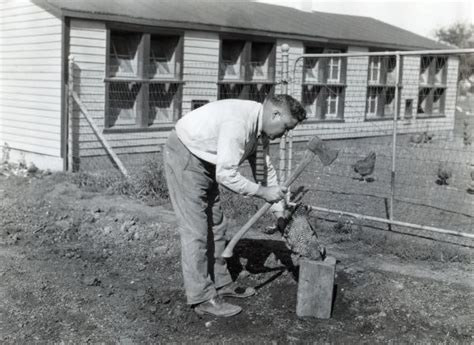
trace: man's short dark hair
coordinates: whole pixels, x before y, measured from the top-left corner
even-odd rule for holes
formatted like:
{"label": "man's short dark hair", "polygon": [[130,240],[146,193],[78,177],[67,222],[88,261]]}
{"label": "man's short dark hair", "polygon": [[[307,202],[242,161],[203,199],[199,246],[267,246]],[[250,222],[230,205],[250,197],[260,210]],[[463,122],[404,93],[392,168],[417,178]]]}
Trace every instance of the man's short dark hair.
{"label": "man's short dark hair", "polygon": [[289,95],[283,94],[279,94],[273,96],[269,99],[272,104],[278,106],[282,106],[286,105],[288,108],[292,117],[301,122],[305,120],[307,116],[306,111],[299,101]]}

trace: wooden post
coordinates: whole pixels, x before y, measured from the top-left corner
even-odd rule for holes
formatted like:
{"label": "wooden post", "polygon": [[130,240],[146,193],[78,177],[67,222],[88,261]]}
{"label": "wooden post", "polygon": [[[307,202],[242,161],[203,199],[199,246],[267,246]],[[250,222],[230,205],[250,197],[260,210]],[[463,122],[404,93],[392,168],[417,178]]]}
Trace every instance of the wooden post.
{"label": "wooden post", "polygon": [[82,102],[76,92],[72,91],[73,100],[76,102],[85,118],[91,127],[95,135],[96,135],[106,151],[110,156],[115,164],[116,164],[120,171],[125,177],[130,177],[127,170],[120,159],[115,153],[100,130],[94,122],[91,115],[88,113],[87,109]]}
{"label": "wooden post", "polygon": [[74,57],[70,54],[68,61],[68,118],[68,142],[67,140],[68,149],[67,170],[71,172],[78,171],[80,163],[79,160],[79,149],[78,138],[79,126],[78,119],[74,113],[74,101],[73,97],[74,87]]}
{"label": "wooden post", "polygon": [[297,295],[297,308],[296,312],[298,317],[314,317],[323,319],[327,319],[331,317],[334,287],[334,282],[336,261],[334,257],[328,257],[323,261],[317,261],[304,259],[300,260],[299,277]]}

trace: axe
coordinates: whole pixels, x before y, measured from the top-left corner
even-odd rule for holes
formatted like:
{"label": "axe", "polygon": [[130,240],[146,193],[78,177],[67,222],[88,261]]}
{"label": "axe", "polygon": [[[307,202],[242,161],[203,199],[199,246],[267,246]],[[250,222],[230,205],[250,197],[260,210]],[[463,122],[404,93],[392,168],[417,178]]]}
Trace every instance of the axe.
{"label": "axe", "polygon": [[[282,185],[288,187],[296,180],[303,171],[312,161],[312,160],[316,154],[318,156],[324,166],[330,165],[338,156],[338,151],[328,148],[327,145],[318,137],[316,136],[308,142],[307,147],[302,160],[293,172]],[[267,202],[261,207],[233,237],[225,249],[222,254],[222,258],[230,258],[233,254],[233,249],[237,243],[243,236],[255,223],[259,219],[268,211],[272,204]]]}

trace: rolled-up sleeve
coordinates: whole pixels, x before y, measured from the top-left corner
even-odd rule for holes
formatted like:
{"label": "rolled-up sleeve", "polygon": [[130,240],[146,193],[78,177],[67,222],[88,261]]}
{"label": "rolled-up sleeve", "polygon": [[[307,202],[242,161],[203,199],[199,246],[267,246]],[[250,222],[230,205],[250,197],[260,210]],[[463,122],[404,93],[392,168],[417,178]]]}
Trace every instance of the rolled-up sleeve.
{"label": "rolled-up sleeve", "polygon": [[245,138],[247,137],[246,126],[245,122],[233,121],[228,121],[221,124],[217,144],[216,178],[217,182],[231,190],[242,195],[247,195],[251,196],[255,195],[259,187],[259,185],[242,176],[239,171],[239,163],[244,153],[245,143]]}

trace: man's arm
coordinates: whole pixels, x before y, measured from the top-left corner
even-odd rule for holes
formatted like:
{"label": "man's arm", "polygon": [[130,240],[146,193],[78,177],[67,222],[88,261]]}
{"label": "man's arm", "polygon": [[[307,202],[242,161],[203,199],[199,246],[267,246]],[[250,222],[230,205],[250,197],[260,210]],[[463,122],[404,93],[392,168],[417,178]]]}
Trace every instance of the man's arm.
{"label": "man's arm", "polygon": [[281,200],[284,196],[286,192],[286,188],[277,184],[269,187],[265,187],[251,181],[240,174],[239,169],[239,163],[244,153],[245,141],[247,136],[245,123],[236,121],[229,121],[221,125],[217,145],[216,178],[217,182],[237,193],[244,195],[256,196],[272,203]]}

